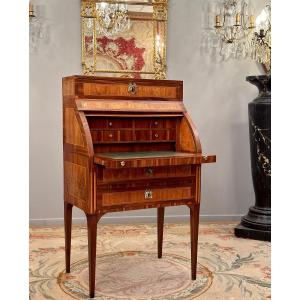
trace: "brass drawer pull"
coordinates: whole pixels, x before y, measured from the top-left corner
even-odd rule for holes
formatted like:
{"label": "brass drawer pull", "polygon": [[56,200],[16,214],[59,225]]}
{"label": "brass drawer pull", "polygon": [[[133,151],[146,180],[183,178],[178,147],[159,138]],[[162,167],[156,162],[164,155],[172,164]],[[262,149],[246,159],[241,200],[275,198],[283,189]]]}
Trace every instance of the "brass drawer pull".
{"label": "brass drawer pull", "polygon": [[158,138],[159,136],[160,135],[156,133],[155,136],[155,138]]}
{"label": "brass drawer pull", "polygon": [[132,94],[136,94],[137,90],[137,86],[136,83],[132,82],[133,83],[129,83],[128,88],[128,92]]}
{"label": "brass drawer pull", "polygon": [[123,168],[126,164],[126,162],[125,161],[121,161],[120,164]]}
{"label": "brass drawer pull", "polygon": [[110,132],[109,137],[112,138],[113,136],[112,132],[111,134]]}
{"label": "brass drawer pull", "polygon": [[112,126],[112,122],[110,122],[108,124],[110,128]]}
{"label": "brass drawer pull", "polygon": [[157,120],[156,122],[155,120],[154,125],[157,126],[158,124]]}
{"label": "brass drawer pull", "polygon": [[146,189],[144,193],[145,200],[146,199],[152,199],[153,195],[152,196],[152,191],[148,189]]}

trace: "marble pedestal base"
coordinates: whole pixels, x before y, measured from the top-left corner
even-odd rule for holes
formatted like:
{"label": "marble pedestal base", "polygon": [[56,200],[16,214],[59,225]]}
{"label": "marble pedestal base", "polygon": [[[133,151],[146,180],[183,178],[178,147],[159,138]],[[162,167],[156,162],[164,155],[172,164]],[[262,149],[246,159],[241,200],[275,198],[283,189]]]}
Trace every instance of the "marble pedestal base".
{"label": "marble pedestal base", "polygon": [[235,228],[235,236],[245,238],[267,241],[271,241],[271,208],[264,208],[252,206],[249,210],[248,214],[241,219],[241,223]]}
{"label": "marble pedestal base", "polygon": [[268,231],[253,229],[246,227],[241,224],[239,224],[239,225],[235,227],[234,232],[235,232],[235,236],[243,238],[247,238],[252,239],[266,241],[271,241],[271,231]]}

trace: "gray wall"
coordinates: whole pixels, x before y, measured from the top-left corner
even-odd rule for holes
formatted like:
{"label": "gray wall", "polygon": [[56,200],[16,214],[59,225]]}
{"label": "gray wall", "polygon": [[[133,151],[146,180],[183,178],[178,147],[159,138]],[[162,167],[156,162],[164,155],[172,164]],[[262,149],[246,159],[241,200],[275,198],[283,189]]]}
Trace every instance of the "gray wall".
{"label": "gray wall", "polygon": [[[217,164],[203,165],[202,196],[202,205],[201,210],[202,220],[238,219],[254,201],[254,194],[251,180],[247,114],[247,103],[257,95],[257,89],[245,81],[245,76],[263,73],[260,68],[254,61],[242,61],[218,62],[203,51],[201,30],[204,20],[203,11],[208,1],[202,0],[170,0],[169,9],[168,52],[168,79],[179,79],[184,81],[184,101],[200,134],[204,153],[217,155]],[[81,73],[80,0],[32,1],[43,18],[49,36],[41,42],[37,51],[30,54],[30,214],[31,224],[50,224],[62,222],[63,211],[62,114],[61,77]],[[155,210],[140,210],[138,211],[111,214],[104,218],[106,222],[119,222],[154,221]],[[187,219],[188,211],[185,207],[167,208],[167,215],[171,221]],[[75,208],[74,217],[81,221],[83,214]],[[264,1],[257,1],[258,11],[264,7]]]}

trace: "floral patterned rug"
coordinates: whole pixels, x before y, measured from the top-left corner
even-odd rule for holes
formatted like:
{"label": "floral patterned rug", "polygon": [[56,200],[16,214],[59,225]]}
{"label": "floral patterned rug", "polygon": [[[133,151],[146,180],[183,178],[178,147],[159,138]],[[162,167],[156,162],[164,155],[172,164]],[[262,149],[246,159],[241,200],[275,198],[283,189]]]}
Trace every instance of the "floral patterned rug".
{"label": "floral patterned rug", "polygon": [[[163,259],[157,259],[157,241],[155,225],[98,225],[96,284],[96,300],[146,300],[221,299],[227,300],[244,299],[271,299],[271,271],[270,267],[271,247],[270,243],[266,242],[236,238],[233,233],[235,223],[201,223],[199,231],[198,264],[197,280],[190,281],[190,241],[188,224],[165,224],[164,234]],[[64,232],[63,227],[31,227],[30,232],[30,299],[53,299],[57,300],[72,299],[89,299],[88,294],[87,232],[85,226],[73,226],[72,239],[71,266],[71,274],[64,274]]]}

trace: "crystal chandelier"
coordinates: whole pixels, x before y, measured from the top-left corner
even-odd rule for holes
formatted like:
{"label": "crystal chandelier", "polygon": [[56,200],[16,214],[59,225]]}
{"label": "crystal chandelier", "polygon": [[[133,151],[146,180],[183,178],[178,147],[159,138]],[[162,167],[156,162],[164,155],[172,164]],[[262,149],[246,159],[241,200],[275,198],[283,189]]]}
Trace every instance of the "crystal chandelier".
{"label": "crystal chandelier", "polygon": [[220,2],[216,5],[215,23],[214,28],[219,42],[220,54],[224,60],[231,58],[235,58],[239,59],[248,57],[250,52],[253,31],[255,27],[255,19],[253,11],[253,7],[250,1],[242,0],[227,0]]}
{"label": "crystal chandelier", "polygon": [[251,44],[252,52],[252,58],[260,63],[264,64],[266,67],[268,72],[270,72],[271,66],[271,6],[267,5],[256,19],[256,27],[252,41],[252,46]]}
{"label": "crystal chandelier", "polygon": [[[108,36],[112,36],[118,33],[128,30],[130,27],[130,20],[128,17],[128,13],[127,4],[119,3],[97,2],[95,8],[94,13],[94,17],[96,20],[96,27],[97,33],[103,35]],[[92,26],[92,22],[90,25]]]}

